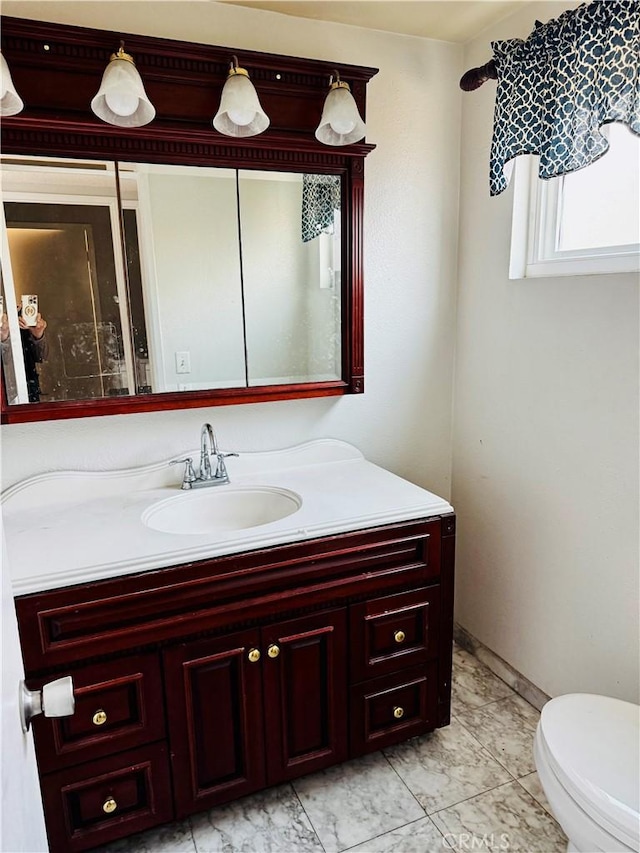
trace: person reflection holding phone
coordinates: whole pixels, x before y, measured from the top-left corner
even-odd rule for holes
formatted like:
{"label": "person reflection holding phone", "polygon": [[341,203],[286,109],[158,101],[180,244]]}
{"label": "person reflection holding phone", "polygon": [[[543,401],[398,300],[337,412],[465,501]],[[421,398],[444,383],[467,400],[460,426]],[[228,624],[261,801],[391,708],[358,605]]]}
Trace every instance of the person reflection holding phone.
{"label": "person reflection holding phone", "polygon": [[[37,365],[47,360],[49,348],[45,332],[48,323],[37,312],[35,325],[27,325],[22,315],[22,309],[18,305],[18,322],[20,329],[22,347],[26,377],[29,402],[39,402],[41,393],[39,376]],[[0,340],[4,357],[5,349],[9,347],[9,328],[7,315],[3,313],[0,322]]]}

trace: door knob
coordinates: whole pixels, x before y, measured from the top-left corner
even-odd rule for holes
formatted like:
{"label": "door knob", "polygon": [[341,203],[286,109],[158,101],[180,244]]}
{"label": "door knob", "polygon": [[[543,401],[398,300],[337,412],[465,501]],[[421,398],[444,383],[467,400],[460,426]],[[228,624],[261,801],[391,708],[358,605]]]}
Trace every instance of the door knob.
{"label": "door knob", "polygon": [[273,659],[278,657],[280,653],[280,649],[277,644],[273,644],[268,647],[267,653],[269,657]]}
{"label": "door knob", "polygon": [[73,691],[73,682],[71,676],[67,676],[44,685],[40,690],[30,691],[26,686],[24,681],[20,681],[19,692],[19,710],[22,728],[23,732],[28,732],[32,718],[42,713],[45,717],[61,717],[74,715],[75,707],[75,699]]}

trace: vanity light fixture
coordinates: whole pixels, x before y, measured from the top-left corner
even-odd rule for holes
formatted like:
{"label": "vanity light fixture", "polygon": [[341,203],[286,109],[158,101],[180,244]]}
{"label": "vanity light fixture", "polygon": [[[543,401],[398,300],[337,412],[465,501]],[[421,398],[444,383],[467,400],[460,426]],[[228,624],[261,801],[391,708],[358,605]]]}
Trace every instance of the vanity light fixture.
{"label": "vanity light fixture", "polygon": [[213,127],[224,135],[234,137],[248,137],[258,135],[268,128],[270,121],[260,104],[256,90],[250,80],[246,69],[239,67],[237,57],[233,56],[227,78],[222,92],[219,110],[213,120]]}
{"label": "vanity light fixture", "polygon": [[330,90],[326,97],[320,123],[315,133],[316,138],[321,142],[328,145],[337,146],[347,145],[361,140],[365,135],[366,129],[365,124],[360,115],[355,100],[352,95],[348,84],[340,79],[339,71],[335,70],[329,80]]}
{"label": "vanity light fixture", "polygon": [[139,127],[147,124],[155,118],[156,111],[146,94],[143,84],[132,57],[124,51],[124,42],[121,41],[119,51],[112,55],[103,75],[99,90],[91,102],[91,109],[99,118],[110,124],[122,127]]}
{"label": "vanity light fixture", "polygon": [[24,103],[16,91],[11,76],[8,65],[3,55],[0,52],[0,116],[11,116],[20,113],[24,107]]}

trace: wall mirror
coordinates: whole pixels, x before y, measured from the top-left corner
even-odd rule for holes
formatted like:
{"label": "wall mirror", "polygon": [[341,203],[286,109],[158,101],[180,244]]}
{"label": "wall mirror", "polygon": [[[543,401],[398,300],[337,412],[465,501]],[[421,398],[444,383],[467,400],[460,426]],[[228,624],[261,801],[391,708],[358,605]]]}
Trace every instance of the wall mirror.
{"label": "wall mirror", "polygon": [[[201,391],[340,380],[341,370],[341,182],[339,176],[189,166],[5,157],[3,161],[4,242],[8,249],[4,259],[3,291],[4,315],[2,354],[8,403],[81,401],[155,393]],[[47,323],[41,345],[30,328],[19,328],[23,300],[36,297],[38,312]]]}
{"label": "wall mirror", "polygon": [[[4,423],[363,392],[362,232],[363,159],[373,146],[361,143],[336,149],[321,145],[313,136],[332,69],[331,63],[243,52],[272,124],[267,132],[251,139],[226,139],[211,127],[232,50],[3,17],[2,49],[26,105],[24,113],[2,120],[2,419]],[[87,108],[102,66],[121,38],[125,39],[157,110],[157,120],[141,128],[119,128],[100,123]],[[365,85],[376,69],[342,66],[364,115]],[[40,316],[37,327],[24,328],[28,313]]]}

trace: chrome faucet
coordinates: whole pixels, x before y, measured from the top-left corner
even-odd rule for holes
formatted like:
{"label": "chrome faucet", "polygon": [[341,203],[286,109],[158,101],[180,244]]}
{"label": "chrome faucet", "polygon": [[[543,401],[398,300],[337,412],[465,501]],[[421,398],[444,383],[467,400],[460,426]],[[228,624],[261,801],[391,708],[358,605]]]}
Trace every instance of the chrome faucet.
{"label": "chrome faucet", "polygon": [[218,455],[217,441],[212,426],[208,423],[204,423],[201,428],[200,445],[200,467],[199,480],[208,481],[212,480],[214,476],[212,472],[211,461],[212,454]]}
{"label": "chrome faucet", "polygon": [[[219,450],[214,430],[210,423],[204,423],[201,429],[200,450],[200,468],[197,475],[193,467],[193,461],[191,457],[173,461],[169,464],[187,463],[181,488],[185,490],[207,486],[223,485],[230,482],[224,459],[232,456],[236,457],[240,454],[234,452],[224,453]],[[212,457],[215,457],[215,470],[212,464]]]}

